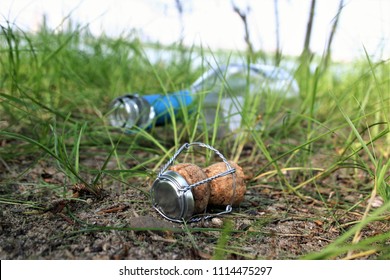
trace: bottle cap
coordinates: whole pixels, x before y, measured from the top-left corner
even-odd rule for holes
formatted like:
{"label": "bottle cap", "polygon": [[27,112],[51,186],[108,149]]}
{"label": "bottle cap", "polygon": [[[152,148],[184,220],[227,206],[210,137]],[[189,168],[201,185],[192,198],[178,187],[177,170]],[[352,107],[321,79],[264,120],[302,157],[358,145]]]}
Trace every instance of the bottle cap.
{"label": "bottle cap", "polygon": [[152,186],[152,202],[155,208],[161,215],[170,220],[186,220],[193,215],[194,207],[194,198],[191,190],[185,179],[178,173],[174,171],[167,171],[156,179]]}

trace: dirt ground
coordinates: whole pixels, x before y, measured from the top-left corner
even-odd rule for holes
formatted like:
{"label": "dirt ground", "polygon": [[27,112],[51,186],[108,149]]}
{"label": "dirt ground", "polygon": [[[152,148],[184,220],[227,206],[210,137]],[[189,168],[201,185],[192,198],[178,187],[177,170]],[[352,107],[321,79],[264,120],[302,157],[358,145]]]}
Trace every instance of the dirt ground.
{"label": "dirt ground", "polygon": [[[262,181],[248,182],[244,202],[230,214],[209,220],[183,225],[164,220],[151,206],[147,191],[153,179],[133,178],[131,183],[138,188],[126,187],[109,177],[104,177],[104,190],[100,198],[69,185],[66,176],[58,170],[52,161],[43,159],[36,161],[33,157],[23,156],[7,163],[0,162],[0,196],[14,199],[12,203],[1,203],[0,214],[0,259],[209,259],[215,256],[221,236],[226,231],[225,224],[232,224],[222,255],[226,259],[297,259],[311,252],[317,252],[333,241],[362,217],[366,204],[365,198],[361,194],[350,187],[351,182],[356,183],[356,178],[348,174],[336,173],[313,186],[307,186],[302,189],[303,198],[283,191],[275,178]],[[384,221],[379,221],[366,226],[362,236],[373,236],[390,230],[390,225]],[[79,197],[73,200],[65,200],[52,190],[52,185],[60,187],[67,186],[67,197]],[[100,165],[103,158],[84,158],[82,165]],[[241,167],[251,176],[254,165]],[[25,202],[33,202],[39,209],[32,208]],[[361,203],[351,211],[350,206],[360,201]],[[23,170],[27,171],[22,176],[14,177]],[[45,188],[43,183],[49,183],[51,187]],[[325,202],[318,196],[320,192]],[[375,259],[375,254],[367,257]]]}

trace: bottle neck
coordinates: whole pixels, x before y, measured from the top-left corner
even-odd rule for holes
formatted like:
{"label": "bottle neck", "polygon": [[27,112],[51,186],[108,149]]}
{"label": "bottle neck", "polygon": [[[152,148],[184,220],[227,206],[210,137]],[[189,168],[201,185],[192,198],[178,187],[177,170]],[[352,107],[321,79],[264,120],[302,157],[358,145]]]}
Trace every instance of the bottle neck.
{"label": "bottle neck", "polygon": [[183,90],[175,92],[166,94],[162,94],[146,95],[141,97],[154,109],[156,117],[156,124],[164,124],[168,122],[178,113],[184,108],[189,106],[193,102],[193,98],[189,90]]}

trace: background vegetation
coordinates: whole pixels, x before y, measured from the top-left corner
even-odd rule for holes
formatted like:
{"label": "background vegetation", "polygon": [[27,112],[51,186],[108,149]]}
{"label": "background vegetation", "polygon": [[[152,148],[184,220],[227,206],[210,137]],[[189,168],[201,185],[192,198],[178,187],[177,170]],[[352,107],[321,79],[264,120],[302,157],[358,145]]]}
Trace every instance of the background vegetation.
{"label": "background vegetation", "polygon": [[[185,225],[171,230],[178,241],[175,249],[189,246],[198,253],[187,258],[208,258],[206,252],[216,258],[231,258],[237,256],[248,258],[389,258],[390,160],[390,126],[389,61],[372,61],[369,54],[363,59],[347,64],[331,62],[328,56],[314,57],[306,47],[300,58],[285,58],[278,51],[276,56],[255,51],[249,47],[245,53],[227,53],[195,48],[186,48],[181,45],[165,46],[144,44],[131,34],[118,39],[91,36],[86,28],[70,26],[62,31],[53,31],[44,26],[35,34],[26,33],[10,23],[0,28],[0,201],[2,210],[3,228],[7,226],[5,215],[12,206],[22,210],[24,216],[34,216],[49,212],[54,215],[63,214],[74,224],[67,234],[82,235],[92,232],[123,231],[139,231],[147,235],[148,230],[161,225],[130,226],[123,224],[96,226],[79,217],[77,208],[70,207],[71,202],[81,206],[91,199],[97,205],[114,193],[131,193],[122,203],[142,205],[136,212],[140,215],[149,213],[148,188],[162,164],[185,142],[200,141],[213,145],[227,157],[236,160],[246,171],[248,178],[248,203],[224,219],[224,226],[217,229],[209,225]],[[180,119],[162,127],[157,127],[134,134],[127,134],[109,126],[106,118],[111,100],[124,93],[165,93],[189,87],[203,71],[209,60],[225,63],[231,61],[293,65],[294,75],[300,86],[298,108],[288,112],[288,121],[274,125],[271,118],[266,130],[251,133],[254,120],[241,128],[245,136],[235,137],[236,132],[221,139],[211,132],[198,131],[194,113],[183,109]],[[336,228],[336,236],[319,248],[303,250],[293,254],[260,255],[251,244],[264,241],[258,237],[279,234],[267,231],[281,216],[285,219],[314,222],[325,231]],[[43,175],[34,179],[28,174],[34,174],[44,163],[63,175],[62,180],[52,182]],[[311,208],[303,205],[317,205],[321,210],[316,215],[292,214],[291,208]],[[267,207],[277,202],[284,204],[284,210],[277,213],[268,212]],[[269,104],[276,112],[286,112],[283,104]],[[2,244],[6,257],[19,258],[9,253]],[[203,155],[196,155],[192,160],[199,159]],[[242,112],[244,119],[251,117]],[[21,258],[45,256],[32,255]]]}

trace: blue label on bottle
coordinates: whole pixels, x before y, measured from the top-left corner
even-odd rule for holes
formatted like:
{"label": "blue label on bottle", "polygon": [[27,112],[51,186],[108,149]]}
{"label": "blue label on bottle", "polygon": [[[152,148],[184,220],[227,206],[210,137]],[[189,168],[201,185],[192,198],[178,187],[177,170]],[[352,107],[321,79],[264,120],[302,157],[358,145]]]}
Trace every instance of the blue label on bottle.
{"label": "blue label on bottle", "polygon": [[193,100],[188,90],[181,90],[181,91],[165,94],[167,95],[159,94],[141,96],[154,108],[156,115],[156,124],[164,124],[171,121],[172,113],[174,117],[183,107],[187,107],[191,104]]}

